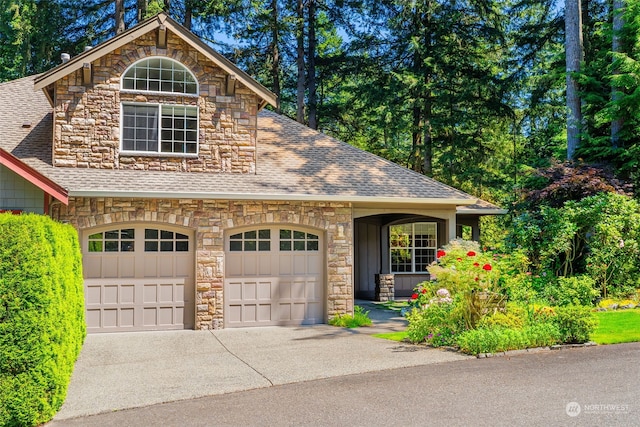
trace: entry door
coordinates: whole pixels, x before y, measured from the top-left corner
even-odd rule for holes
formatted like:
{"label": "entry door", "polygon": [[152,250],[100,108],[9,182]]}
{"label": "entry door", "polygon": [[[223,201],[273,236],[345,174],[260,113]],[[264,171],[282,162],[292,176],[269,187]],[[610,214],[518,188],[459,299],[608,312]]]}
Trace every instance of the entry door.
{"label": "entry door", "polygon": [[322,236],[316,232],[283,226],[279,227],[258,227],[240,232],[231,231],[225,240],[226,250],[224,300],[225,298],[225,327],[234,327],[313,324],[324,322],[324,302],[323,245]]}
{"label": "entry door", "polygon": [[83,261],[85,284],[86,317],[88,332],[112,332],[193,328],[195,315],[194,262],[193,234],[188,231],[150,224],[144,225],[114,225],[83,231]]}

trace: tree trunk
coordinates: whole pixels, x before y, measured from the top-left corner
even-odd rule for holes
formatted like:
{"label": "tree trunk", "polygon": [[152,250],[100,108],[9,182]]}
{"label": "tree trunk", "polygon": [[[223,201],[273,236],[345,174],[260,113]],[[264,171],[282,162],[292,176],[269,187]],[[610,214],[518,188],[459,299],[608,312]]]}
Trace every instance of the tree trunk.
{"label": "tree trunk", "polygon": [[146,18],[147,10],[147,0],[137,0],[137,22],[141,22],[142,21]]}
{"label": "tree trunk", "polygon": [[304,4],[303,0],[297,0],[297,18],[296,29],[297,51],[296,55],[297,57],[297,109],[296,120],[300,123],[305,123],[305,79],[304,46]]}
{"label": "tree trunk", "polygon": [[568,112],[567,121],[567,159],[572,160],[576,150],[580,144],[580,136],[582,124],[581,102],[578,84],[575,78],[572,74],[580,71],[580,65],[583,58],[582,27],[581,7],[580,0],[565,0],[565,34],[566,64],[566,99]]}
{"label": "tree trunk", "polygon": [[308,0],[308,41],[307,64],[308,69],[307,73],[308,77],[307,82],[309,98],[308,101],[308,126],[313,129],[318,129],[317,116],[317,95],[316,72],[315,64],[316,46],[316,32],[315,28],[316,10],[315,0]]}
{"label": "tree trunk", "polygon": [[192,23],[193,5],[193,0],[185,0],[185,7],[184,24],[185,28],[191,30]]}
{"label": "tree trunk", "polygon": [[280,77],[279,79],[280,67],[279,38],[278,0],[271,0],[271,15],[272,23],[271,21],[272,39],[271,51],[272,57],[272,67],[271,71],[273,83],[273,91],[277,98],[276,112],[281,114],[280,95],[281,97]]}
{"label": "tree trunk", "polygon": [[[615,53],[622,51],[621,35],[624,25],[624,16],[625,0],[613,0],[613,14],[612,37],[612,51]],[[611,127],[611,143],[614,148],[620,146],[620,136],[624,123],[624,118],[621,111],[617,110],[615,118],[612,120]],[[611,100],[616,108],[617,108],[622,96],[622,89],[612,84],[611,91]],[[613,69],[613,75],[618,74],[619,70]],[[615,63],[615,58],[613,60]]]}
{"label": "tree trunk", "polygon": [[124,17],[125,11],[124,4],[124,0],[115,0],[115,26],[116,34],[119,34],[125,31],[125,26]]}
{"label": "tree trunk", "polygon": [[422,171],[422,162],[421,155],[423,143],[422,136],[423,138],[423,112],[418,100],[415,101],[413,109],[412,143],[412,147],[409,165],[412,170],[421,173]]}

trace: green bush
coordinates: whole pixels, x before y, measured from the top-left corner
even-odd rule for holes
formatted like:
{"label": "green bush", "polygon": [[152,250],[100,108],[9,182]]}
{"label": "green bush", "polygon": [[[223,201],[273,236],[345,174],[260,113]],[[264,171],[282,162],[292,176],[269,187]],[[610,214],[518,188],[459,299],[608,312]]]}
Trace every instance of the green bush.
{"label": "green bush", "polygon": [[556,284],[549,284],[543,291],[543,296],[551,305],[558,306],[579,305],[588,306],[592,305],[593,301],[598,297],[599,292],[595,287],[595,282],[591,277],[584,275],[570,277],[559,277]]}
{"label": "green bush", "polygon": [[334,317],[329,320],[329,324],[333,326],[343,327],[350,328],[355,328],[363,326],[370,326],[372,322],[368,315],[369,311],[365,311],[363,307],[359,306],[355,306],[353,315],[348,314],[340,315]]}
{"label": "green bush", "polygon": [[85,335],[83,286],[81,254],[76,231],[71,226],[59,224],[44,216],[30,215],[15,216],[7,214],[0,214],[0,317],[0,426],[33,426],[50,420],[63,403],[75,361],[80,351]]}
{"label": "green bush", "polygon": [[556,307],[553,320],[559,329],[561,342],[566,343],[581,343],[588,342],[597,325],[597,321],[589,307],[579,306],[568,306],[564,307]]}
{"label": "green bush", "polygon": [[407,336],[411,342],[416,343],[425,342],[436,347],[454,345],[455,343],[456,334],[462,329],[463,320],[457,303],[446,297],[440,298],[436,298],[426,307],[422,309],[413,308],[407,315],[408,324],[407,331]]}
{"label": "green bush", "polygon": [[560,334],[556,325],[551,323],[540,323],[520,329],[516,329],[501,327],[485,327],[466,331],[460,334],[457,338],[457,344],[462,352],[476,355],[480,353],[493,353],[512,350],[529,348],[553,345],[558,342]]}
{"label": "green bush", "polygon": [[499,311],[482,317],[477,327],[486,327],[490,328],[495,327],[503,327],[513,329],[522,329],[525,325],[527,318],[526,310],[520,307],[509,304],[507,306],[507,311],[503,313]]}

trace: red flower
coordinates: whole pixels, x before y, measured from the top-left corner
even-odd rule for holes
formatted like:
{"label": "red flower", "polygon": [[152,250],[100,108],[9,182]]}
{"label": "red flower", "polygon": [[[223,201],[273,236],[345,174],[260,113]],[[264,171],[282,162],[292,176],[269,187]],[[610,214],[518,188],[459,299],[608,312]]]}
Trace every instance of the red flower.
{"label": "red flower", "polygon": [[478,282],[479,281],[479,277],[475,277],[475,281]]}
{"label": "red flower", "polygon": [[418,294],[417,293],[413,293],[411,297],[412,300],[414,300],[418,298]]}
{"label": "red flower", "polygon": [[486,271],[490,271],[492,270],[492,266],[490,264],[486,264],[481,268],[484,268],[482,269]]}
{"label": "red flower", "polygon": [[462,258],[457,258],[457,261],[462,261]]}
{"label": "red flower", "polygon": [[436,258],[440,258],[446,255],[446,252],[443,250],[438,250],[436,256]]}
{"label": "red flower", "polygon": [[423,294],[425,294],[427,292],[426,288],[423,288],[421,292]]}
{"label": "red flower", "polygon": [[471,257],[476,256],[476,253],[473,251],[469,251],[467,254],[467,256]]}
{"label": "red flower", "polygon": [[481,265],[477,262],[476,262],[472,265],[475,267],[479,267]]}

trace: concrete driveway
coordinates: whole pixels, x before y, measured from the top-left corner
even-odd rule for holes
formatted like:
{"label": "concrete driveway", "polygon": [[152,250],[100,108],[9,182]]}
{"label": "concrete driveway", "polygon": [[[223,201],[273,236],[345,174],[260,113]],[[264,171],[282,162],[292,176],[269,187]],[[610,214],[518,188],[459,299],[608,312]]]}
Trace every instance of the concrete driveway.
{"label": "concrete driveway", "polygon": [[59,420],[180,400],[324,378],[468,359],[457,353],[389,341],[369,336],[374,332],[404,329],[404,320],[392,313],[372,309],[371,316],[375,323],[374,327],[351,330],[322,325],[307,327],[271,327],[236,329],[213,331],[186,331],[97,334],[88,336],[74,370],[66,401],[54,420]]}

